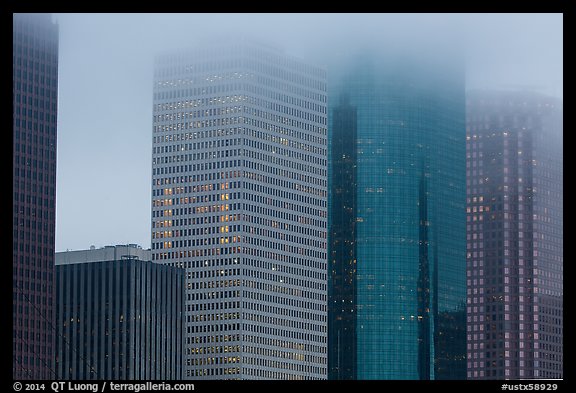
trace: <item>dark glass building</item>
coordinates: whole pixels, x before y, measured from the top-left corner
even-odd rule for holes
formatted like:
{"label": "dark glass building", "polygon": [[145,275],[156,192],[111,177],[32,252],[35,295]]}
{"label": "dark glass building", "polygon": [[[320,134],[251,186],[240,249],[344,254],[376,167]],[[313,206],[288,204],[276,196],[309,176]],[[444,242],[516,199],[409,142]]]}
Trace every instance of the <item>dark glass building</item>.
{"label": "dark glass building", "polygon": [[184,270],[179,268],[150,262],[151,250],[144,250],[134,245],[121,246],[109,246],[99,249],[61,252],[56,254],[57,322],[56,353],[56,372],[58,379],[75,380],[174,380],[182,377]]}
{"label": "dark glass building", "polygon": [[384,58],[356,56],[356,63],[336,78],[329,102],[329,369],[329,379],[462,379],[466,377],[465,294],[465,113],[463,72],[458,62],[451,65],[403,60],[396,62],[394,56]]}
{"label": "dark glass building", "polygon": [[467,325],[468,379],[504,379],[563,378],[563,167],[563,105],[561,100],[534,92],[520,91],[471,91],[467,98],[467,272],[468,283]]}
{"label": "dark glass building", "polygon": [[50,14],[14,14],[13,19],[13,219],[13,295],[12,303],[13,343],[13,379],[52,379],[56,377],[53,364],[54,350],[54,284],[55,212],[58,59],[58,26],[52,22]]}

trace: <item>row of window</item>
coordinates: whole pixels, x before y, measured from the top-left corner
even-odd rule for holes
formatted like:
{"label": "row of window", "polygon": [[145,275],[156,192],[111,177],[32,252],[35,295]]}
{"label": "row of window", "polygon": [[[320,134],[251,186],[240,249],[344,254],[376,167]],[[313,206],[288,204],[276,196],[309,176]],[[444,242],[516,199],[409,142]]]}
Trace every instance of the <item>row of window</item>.
{"label": "row of window", "polygon": [[[14,164],[19,165],[27,166],[36,169],[40,169],[49,170],[51,162],[55,162],[56,158],[56,152],[52,149],[44,149],[36,147],[32,148],[31,144],[28,144],[28,148],[26,149],[26,143],[19,146],[20,150],[26,150],[29,152],[27,158],[25,152],[21,151],[22,154],[14,154]],[[14,147],[18,147],[19,143],[17,141]],[[51,168],[53,171],[56,167],[55,166]],[[35,152],[36,154],[31,153]]]}
{"label": "row of window", "polygon": [[[214,379],[234,379],[232,380],[240,379],[240,367],[230,367],[228,368],[221,368],[199,369],[192,370],[190,369],[186,370],[186,377],[202,377],[202,379],[206,379],[210,376],[220,376]],[[226,376],[230,376],[230,378],[226,378]],[[224,376],[224,378],[221,377]]]}
{"label": "row of window", "polygon": [[[322,301],[326,296],[325,292],[326,290],[326,285],[322,282],[308,282],[305,280],[299,280],[307,285],[295,288],[286,286],[283,282],[272,283],[246,279],[239,284],[249,291],[262,291],[269,294],[267,295],[278,296],[282,299],[289,297],[301,297],[307,299]],[[311,290],[305,290],[301,288],[308,288]]]}
{"label": "row of window", "polygon": [[[319,181],[309,177],[298,176],[301,171],[326,176],[326,160],[313,156],[284,149],[276,150],[268,148],[274,154],[264,154],[260,152],[262,146],[253,141],[245,141],[245,145],[258,149],[258,152],[240,149],[232,149],[200,152],[191,154],[182,154],[159,157],[153,157],[153,165],[167,164],[177,162],[194,161],[229,157],[242,156],[272,163],[285,168],[295,169],[298,173],[274,168],[276,175],[306,181]],[[153,175],[167,173],[186,172],[191,171],[216,169],[241,165],[246,166],[247,162],[243,160],[235,160],[231,162],[225,163],[220,162],[191,165],[178,166],[170,168],[158,167],[153,168]],[[240,139],[225,140],[194,143],[154,147],[154,154],[179,151],[213,148],[217,148],[220,144],[230,146],[240,144]],[[282,154],[295,159],[287,160],[282,158]],[[324,167],[318,168],[309,163],[315,163]]]}
{"label": "row of window", "polygon": [[[248,365],[252,364],[276,368],[289,368],[289,365],[297,362],[310,364],[323,365],[327,364],[327,356],[319,356],[313,352],[297,352],[286,350],[277,349],[277,347],[269,348],[262,346],[243,345],[242,347],[244,356],[244,364]],[[271,359],[281,359],[279,362]],[[258,356],[256,357],[250,356],[250,354]],[[300,365],[301,370],[303,365]]]}
{"label": "row of window", "polygon": [[[291,106],[286,106],[274,103],[273,101],[256,98],[256,102],[253,107],[249,105],[242,106],[242,113],[246,115],[246,119],[251,119],[251,116],[266,120],[269,120],[277,124],[286,124],[286,116],[290,116],[299,119],[309,120],[309,124],[300,123],[299,130],[309,131],[312,133],[299,133],[305,141],[326,145],[326,138],[318,136],[314,134],[323,134],[324,127],[316,125],[321,124],[325,125],[326,114],[326,107],[317,105],[313,103],[312,106],[317,107],[317,111],[303,111]],[[264,122],[266,126],[261,128],[271,129],[271,124]],[[325,114],[323,116],[317,113]],[[262,122],[256,120],[259,124]]]}
{"label": "row of window", "polygon": [[243,375],[251,378],[272,379],[285,381],[302,380],[313,380],[326,379],[327,371],[326,367],[319,367],[295,364],[288,363],[284,366],[286,371],[276,371],[270,370],[260,365],[256,366],[257,359],[256,357],[251,368],[249,365],[243,365]]}
{"label": "row of window", "polygon": [[[32,75],[32,71],[43,74],[57,75],[58,71],[57,62],[57,55],[53,53],[33,47],[35,56],[31,57],[27,56],[14,56],[13,60],[14,70],[19,70],[22,68],[30,70],[30,75]],[[22,76],[20,73],[17,73],[18,78]],[[24,79],[28,79],[25,73],[24,74]],[[41,48],[45,42],[39,45]],[[38,78],[33,80],[38,82]],[[19,36],[22,33],[18,33]]]}
{"label": "row of window", "polygon": [[309,248],[314,248],[326,251],[326,242],[311,239],[304,241],[283,243],[283,242],[270,240],[266,238],[262,239],[256,237],[246,236],[243,238],[245,245],[252,245],[263,248],[281,251],[285,253],[292,253],[294,254],[303,252],[310,256],[317,257],[321,254],[321,251],[313,250]]}
{"label": "row of window", "polygon": [[[243,55],[238,53],[236,58],[227,58],[217,57],[212,60],[198,62],[197,58],[181,57],[176,61],[171,61],[171,66],[157,67],[155,74],[156,79],[171,77],[180,77],[180,80],[187,77],[204,73],[212,77],[211,82],[223,79],[217,75],[213,76],[212,72],[227,70],[248,71],[247,77],[256,74],[256,76],[264,79],[263,75],[268,75],[274,79],[266,78],[265,86],[273,86],[282,91],[286,91],[316,100],[321,100],[325,96],[310,89],[326,92],[325,71],[303,63],[295,68],[296,62],[283,56],[274,56],[269,53],[255,49],[247,48]],[[204,56],[214,56],[214,54],[205,54]],[[233,52],[228,55],[233,56]]]}
{"label": "row of window", "polygon": [[[326,211],[312,208],[304,205],[289,204],[289,207],[293,207],[298,212],[310,217],[306,217],[299,214],[294,214],[283,211],[265,208],[258,204],[242,203],[224,203],[197,207],[180,208],[159,210],[153,210],[152,217],[168,217],[185,216],[187,217],[173,220],[153,221],[152,227],[155,228],[177,226],[185,226],[202,223],[201,218],[197,217],[190,217],[190,215],[203,215],[209,213],[225,213],[225,215],[219,216],[210,215],[204,218],[204,223],[211,221],[207,218],[212,216],[212,222],[217,222],[222,221],[222,217],[237,217],[239,213],[232,213],[236,210],[247,212],[241,217],[249,223],[254,223],[277,228],[283,226],[280,222],[270,218],[289,220],[296,223],[306,225],[311,225],[317,228],[326,228],[326,220],[313,218],[316,217],[326,218]],[[298,225],[294,226],[284,222],[284,229],[292,229],[292,232],[306,234],[310,235],[312,229]],[[318,231],[317,237],[325,238],[325,231]],[[248,214],[249,212],[258,213],[255,215]],[[262,201],[267,202],[266,197]],[[249,229],[244,228],[245,232]],[[276,234],[277,230],[272,233]]]}
{"label": "row of window", "polygon": [[[300,277],[306,277],[322,281],[326,279],[326,263],[317,264],[316,261],[310,261],[303,258],[297,258],[293,256],[281,255],[277,255],[264,259],[256,259],[236,257],[232,258],[223,258],[167,263],[170,265],[186,269],[202,269],[197,272],[193,270],[187,273],[188,278],[200,278],[225,276],[229,273],[239,274],[240,269],[228,269],[223,267],[238,265],[243,260],[243,265],[247,269],[242,272],[247,272],[252,267],[261,272],[264,270],[267,271],[279,272]],[[192,294],[192,300],[199,300],[205,298],[217,298],[224,295],[231,297],[236,296],[240,296],[240,293],[235,291],[227,291],[222,293],[218,292],[211,292],[203,294],[196,293]],[[243,292],[243,297],[266,301],[277,301],[274,297],[270,295],[249,292]],[[326,300],[324,296],[319,299]],[[190,294],[188,294],[188,300],[190,300]]]}
{"label": "row of window", "polygon": [[[157,146],[153,147],[153,154],[168,153],[175,152],[204,150],[204,153],[214,154],[213,150],[217,148],[240,145],[242,140],[241,138],[225,138],[221,137],[217,140],[209,140],[201,142],[183,143]],[[217,158],[214,156],[206,156],[193,156],[194,159],[198,159]],[[186,137],[181,139],[183,141],[190,139]],[[179,135],[183,137],[186,135]],[[205,151],[210,150],[212,151]]]}
{"label": "row of window", "polygon": [[[242,342],[247,343],[256,344],[261,347],[265,346],[273,348],[279,348],[291,351],[306,352],[316,354],[327,354],[327,345],[317,345],[319,344],[326,343],[326,337],[321,337],[321,340],[317,341],[312,339],[309,340],[295,339],[292,334],[279,338],[274,336],[255,334],[256,332],[255,326],[250,324],[243,324]],[[285,339],[289,337],[289,341]]]}
{"label": "row of window", "polygon": [[240,312],[225,312],[223,313],[217,313],[201,314],[189,315],[191,314],[186,315],[186,320],[189,324],[193,322],[197,323],[200,322],[223,321],[232,321],[241,319]]}
{"label": "row of window", "polygon": [[[263,72],[264,65],[256,62],[248,65],[248,69],[253,69],[256,74],[255,82],[261,86],[254,86],[250,84],[245,87],[250,91],[251,87],[253,93],[272,99],[280,92],[304,97],[313,101],[325,103],[327,102],[326,90],[327,86],[325,80],[321,80],[303,77],[295,74],[286,74],[283,79],[279,79],[278,76],[272,77],[265,76]],[[287,82],[288,80],[293,83]]]}
{"label": "row of window", "polygon": [[[278,303],[243,302],[242,305],[243,310],[250,310],[254,312],[259,312],[268,314],[272,314],[276,316],[286,316],[292,318],[298,318],[310,321],[325,322],[327,321],[326,310],[326,306],[320,303],[306,302],[306,306],[302,304],[298,304],[291,306],[296,308],[289,308],[288,303],[297,303],[292,301],[293,299],[276,296],[275,297],[282,300]],[[278,307],[279,304],[282,307]]]}
{"label": "row of window", "polygon": [[305,266],[309,268],[326,270],[326,264],[327,252],[309,252],[307,249],[299,248],[297,253],[291,255],[284,253],[275,252],[271,250],[263,250],[260,248],[243,247],[242,249],[247,256],[258,257],[255,261],[261,261],[259,258],[292,263],[298,266]]}
{"label": "row of window", "polygon": [[175,86],[186,84],[194,84],[194,80],[188,78],[184,80],[177,80],[181,83],[170,83],[174,81],[165,81],[157,82],[153,98],[156,102],[166,100],[171,100],[183,98],[189,98],[193,96],[210,95],[228,93],[241,90],[243,85],[240,83],[234,83],[214,84],[205,80],[200,83],[197,83],[198,87],[190,87],[183,89],[174,89]]}
{"label": "row of window", "polygon": [[[242,133],[247,136],[249,140],[261,139],[265,142],[276,144],[304,151],[312,151],[313,146],[309,143],[317,144],[323,147],[327,146],[327,139],[323,137],[319,137],[312,134],[266,122],[263,122],[258,129],[254,128],[243,128]],[[295,155],[295,157],[304,162],[310,162],[315,158],[305,155]],[[326,149],[317,150],[322,157],[326,156]],[[298,141],[298,139],[306,141],[304,143]],[[291,156],[289,152],[285,155]],[[271,146],[273,148],[278,146]]]}
{"label": "row of window", "polygon": [[[14,39],[13,54],[13,64],[19,67],[25,67],[41,72],[51,74],[57,74],[58,52],[58,44],[57,39],[54,41],[40,40],[28,46],[26,42],[22,42]],[[44,63],[47,66],[44,68]],[[31,36],[29,36],[32,41]]]}
{"label": "row of window", "polygon": [[[56,110],[56,105],[57,91],[50,88],[39,87],[38,84],[29,84],[16,81],[14,84],[14,90],[18,93],[13,95],[17,104],[19,104],[16,108],[16,114],[20,116],[20,108],[22,108],[22,113],[25,114],[26,104],[31,105],[30,101],[34,100],[34,106],[31,108],[55,112]],[[26,93],[29,93],[28,100],[26,100]],[[28,116],[31,117],[30,108],[28,108],[29,112]],[[52,97],[52,102],[48,101]],[[43,98],[47,98],[45,102]]]}
{"label": "row of window", "polygon": [[190,250],[170,251],[166,252],[152,252],[152,260],[158,260],[181,259],[197,257],[205,257],[227,255],[231,255],[241,253],[242,247],[238,246],[231,247],[218,247],[206,248]]}
{"label": "row of window", "polygon": [[220,301],[222,302],[201,303],[187,304],[186,309],[187,312],[192,312],[218,310],[227,310],[232,311],[232,309],[236,309],[240,308],[240,301]]}
{"label": "row of window", "polygon": [[286,318],[279,318],[273,315],[267,315],[253,312],[244,312],[243,318],[247,325],[245,331],[251,331],[262,335],[293,338],[299,340],[304,340],[308,342],[326,343],[326,339],[327,328],[326,323],[319,322],[318,324]]}
{"label": "row of window", "polygon": [[228,171],[195,175],[191,175],[171,177],[165,177],[153,179],[152,184],[154,186],[159,186],[175,184],[195,183],[200,182],[209,181],[230,179],[237,178],[245,176],[242,171],[236,170]]}
{"label": "row of window", "polygon": [[[53,211],[54,210],[52,207],[52,213],[47,209],[39,209],[38,217],[34,217],[30,221],[31,214],[26,216],[28,218],[18,217],[14,217],[13,222],[14,228],[20,227],[19,230],[23,229],[21,227],[30,228],[40,231],[42,229],[47,232],[48,231],[54,231],[53,220],[54,216]],[[13,211],[20,215],[24,215],[25,211],[22,207],[18,207]],[[13,239],[17,239],[16,235]]]}
{"label": "row of window", "polygon": [[[219,145],[224,146],[230,140],[229,138],[223,139],[222,138],[241,134],[243,128],[233,127],[220,129],[194,132],[180,133],[156,136],[153,137],[153,145],[177,142],[201,138],[216,138],[221,141]],[[212,140],[207,142],[208,144],[204,146],[212,148],[218,145],[217,141]],[[178,145],[169,147],[171,146],[165,148],[174,151],[178,150]],[[155,152],[159,153],[162,146],[157,146]],[[161,150],[164,151],[168,150]]]}
{"label": "row of window", "polygon": [[[243,43],[227,43],[223,45],[213,44],[205,47],[163,56],[156,59],[158,65],[162,65],[167,68],[157,67],[156,76],[163,76],[186,74],[211,73],[215,71],[221,71],[240,68],[255,68],[257,63],[273,67],[277,70],[283,69],[317,78],[325,78],[327,72],[320,68],[300,61],[294,58],[286,56],[279,50],[268,46],[260,48],[260,44],[247,42]],[[269,71],[270,74],[275,74],[279,71]],[[211,59],[201,61],[198,59]]]}
{"label": "row of window", "polygon": [[[190,98],[193,96],[218,94],[241,90],[245,91],[258,92],[258,88],[250,85],[237,83],[233,84],[228,83],[223,85],[206,86],[195,88],[190,88],[183,90],[172,90],[154,93],[154,100],[171,100],[179,98]],[[295,101],[299,107],[312,111],[312,113],[299,110],[293,106],[287,106],[278,104],[271,100],[264,100],[256,98],[256,106],[264,108],[268,110],[267,115],[270,110],[296,117],[301,118],[307,117],[311,114],[320,113],[326,114],[326,106],[317,104],[317,103],[294,98],[289,101]],[[190,112],[183,112],[154,116],[154,122],[171,121],[189,118],[198,118],[206,116],[220,116],[224,114],[239,113],[249,113],[260,117],[265,116],[259,111],[254,109],[250,110],[245,106],[235,106],[222,108]]]}
{"label": "row of window", "polygon": [[[158,56],[155,60],[156,65],[154,76],[157,78],[183,76],[180,74],[203,74],[210,75],[217,71],[239,68],[242,64],[241,51],[241,46],[221,46],[211,45],[208,47],[193,49],[186,51],[180,51],[175,53]],[[206,59],[215,58],[212,60],[206,60]]]}
{"label": "row of window", "polygon": [[[243,225],[241,229],[252,235],[256,235],[288,242],[292,244],[309,245],[313,245],[311,241],[319,238],[326,239],[327,235],[326,231],[320,231],[313,228],[305,227],[301,225],[293,225],[272,220],[271,230],[269,229],[256,226],[247,226]],[[324,248],[327,246],[325,245],[314,245],[314,247]],[[298,233],[306,236],[296,236],[291,234],[294,233]],[[249,223],[251,216],[247,215],[246,218]],[[289,232],[287,233],[283,232],[282,230]]]}
{"label": "row of window", "polygon": [[[53,191],[55,187],[50,187],[42,183],[32,182],[27,182],[25,178],[21,181],[15,180],[13,199],[13,211],[20,211],[17,202],[35,205],[39,208],[42,207],[46,208],[54,206],[55,195]],[[41,182],[45,179],[39,173],[38,178]]]}
{"label": "row of window", "polygon": [[[155,103],[153,109],[153,114],[159,114],[166,111],[180,110],[198,107],[214,105],[220,106],[232,103],[251,102],[255,98],[241,94],[235,94],[237,95],[216,96],[204,98],[181,100],[163,103]],[[165,131],[174,130],[174,127],[168,127]],[[207,131],[201,131],[202,135]]]}
{"label": "row of window", "polygon": [[[161,175],[181,173],[194,173],[217,170],[224,170],[230,168],[239,168],[243,160],[231,160],[212,162],[203,162],[198,159],[194,160],[192,158],[193,154],[182,155],[153,158],[153,164],[157,167],[153,169],[153,175]],[[162,164],[169,164],[173,162],[181,162],[189,161],[202,162],[198,164],[180,165],[164,167],[159,166]],[[239,150],[222,151],[223,159],[225,154],[230,157],[238,156]],[[152,181],[153,185],[158,177],[154,176]],[[221,154],[215,152],[210,154],[219,155]]]}
{"label": "row of window", "polygon": [[169,79],[159,80],[159,73],[167,69],[156,68],[155,73],[155,88],[159,89],[166,88],[174,89],[180,86],[196,85],[203,86],[212,86],[216,82],[218,83],[227,80],[231,80],[226,85],[230,85],[238,80],[243,79],[249,79],[253,77],[251,73],[232,70],[225,72],[214,73],[214,71],[232,67],[222,67],[223,63],[226,63],[226,59],[213,64],[216,68],[209,72],[201,73],[193,72],[194,66],[193,64],[183,65],[180,71],[181,75],[181,78],[175,79]]}
{"label": "row of window", "polygon": [[[13,243],[13,251],[16,252],[16,251],[29,253],[35,255],[47,257],[51,256],[54,252],[54,248],[49,246],[31,245],[27,242],[17,242],[16,239]],[[27,220],[28,224],[29,224],[29,220]]]}
{"label": "row of window", "polygon": [[166,249],[186,247],[207,246],[219,244],[239,243],[243,240],[241,236],[227,236],[223,237],[215,237],[199,238],[184,240],[178,240],[174,241],[154,242],[152,244],[152,249]]}
{"label": "row of window", "polygon": [[[326,139],[311,134],[311,132],[317,131],[325,136],[326,128],[317,126],[310,122],[315,121],[319,124],[326,124],[326,117],[321,117],[315,114],[311,114],[305,113],[303,118],[308,122],[293,119],[289,117],[263,112],[264,118],[277,124],[276,125],[260,120],[239,116],[212,119],[186,122],[179,122],[167,125],[153,125],[153,133],[181,131],[189,129],[228,126],[238,124],[244,124],[263,129],[272,130],[280,124],[284,125],[284,127],[291,127],[297,129],[291,132],[298,138],[309,142],[313,141],[325,145]],[[246,96],[218,97],[208,99],[200,99],[199,105],[210,105],[223,104],[242,101],[248,99]],[[173,109],[181,107],[189,106],[188,101],[185,103],[180,102],[160,105],[167,105],[167,108]],[[211,130],[195,133],[190,131],[190,134],[199,135],[213,135],[216,130]]]}
{"label": "row of window", "polygon": [[186,186],[165,188],[158,190],[153,190],[153,196],[166,195],[172,195],[205,192],[209,192],[215,190],[226,190],[230,189],[239,188],[240,182],[223,182],[221,183],[216,183],[198,184]]}
{"label": "row of window", "polygon": [[212,119],[197,121],[183,122],[173,123],[169,125],[155,125],[153,129],[155,133],[156,132],[166,132],[179,131],[191,129],[203,129],[213,127],[220,127],[233,125],[240,124],[244,124],[244,120],[242,117],[234,116],[230,117]]}
{"label": "row of window", "polygon": [[31,241],[35,243],[48,244],[54,244],[55,240],[55,237],[53,233],[49,234],[49,235],[45,233],[33,231],[22,231],[14,230],[13,235],[13,240],[18,239],[22,242],[27,241],[27,242]]}
{"label": "row of window", "polygon": [[[152,213],[152,217],[161,217],[185,215],[203,213],[207,211],[222,211],[221,206],[223,205],[229,205],[229,201],[245,199],[244,196],[246,194],[239,192],[235,192],[233,193],[215,193],[204,195],[171,199],[172,198],[166,198],[161,200],[153,199],[152,204],[153,208]],[[208,202],[208,206],[190,206],[190,207],[154,209],[154,207],[165,207],[181,205],[198,204],[204,204]],[[221,202],[217,205],[211,204],[211,202]],[[223,208],[223,210],[229,210],[230,206]],[[212,206],[218,206],[215,208]]]}
{"label": "row of window", "polygon": [[[28,192],[22,193],[24,195],[29,193],[29,189],[31,184],[42,186],[43,182],[46,191],[51,191],[47,194],[50,196],[55,195],[52,191],[53,186],[49,189],[48,185],[54,184],[55,177],[54,175],[56,163],[50,163],[50,170],[47,174],[40,170],[34,170],[14,167],[14,178],[20,178],[21,184],[28,182],[27,186],[20,187]],[[52,205],[52,197],[49,204]]]}
{"label": "row of window", "polygon": [[[211,300],[226,299],[230,300],[240,296],[240,290],[217,290],[208,292],[204,291],[200,292],[199,291],[193,292],[188,292],[186,295],[187,301],[194,301]],[[184,263],[178,263],[175,265],[184,265]],[[185,265],[191,264],[190,262]]]}
{"label": "row of window", "polygon": [[[254,159],[266,171],[275,175],[321,185],[326,186],[326,182],[321,179],[317,179],[301,173],[305,172],[324,177],[327,175],[326,160],[322,158],[281,148],[278,148],[251,140],[247,140],[244,145],[251,147],[255,150],[242,150],[239,152],[241,156]],[[256,164],[249,160],[241,161],[245,165],[252,163],[252,168]],[[272,167],[269,165],[264,165],[261,163],[270,163],[278,166],[281,168]],[[283,168],[289,168],[297,171],[291,171]],[[286,159],[282,157],[289,157],[292,159]],[[267,151],[269,154],[262,153]],[[319,154],[316,150],[314,153]],[[321,167],[314,166],[315,164]]]}
{"label": "row of window", "polygon": [[49,160],[56,161],[56,154],[55,149],[51,147],[54,146],[53,142],[49,140],[49,147],[45,148],[42,139],[39,146],[36,141],[35,143],[28,141],[22,143],[16,142],[14,145],[14,156],[14,163],[18,165],[23,165],[30,166],[31,163],[34,168],[49,170]]}
{"label": "row of window", "polygon": [[48,125],[38,121],[37,119],[33,120],[28,120],[17,118],[14,119],[14,128],[21,128],[21,130],[35,131],[39,131],[42,133],[46,133],[56,135],[56,129],[55,125],[56,123],[56,119],[55,115],[51,115],[51,119],[46,118],[45,122],[50,122],[50,124],[54,124],[54,126]]}
{"label": "row of window", "polygon": [[[304,193],[308,193],[323,198],[327,198],[327,192],[326,188],[318,188],[298,183],[290,182],[280,179],[275,176],[269,176],[260,172],[255,172],[246,170],[240,172],[240,176],[254,181],[269,185],[276,186],[276,188],[280,187],[284,190],[295,190]],[[300,201],[301,194],[293,194],[291,200]],[[321,186],[325,184],[325,180],[321,180]],[[306,211],[306,208],[301,210]]]}
{"label": "row of window", "polygon": [[[318,198],[300,195],[279,188],[246,181],[239,181],[237,182],[228,182],[222,183],[220,190],[225,190],[241,188],[245,189],[254,193],[236,193],[228,194],[216,193],[205,195],[175,198],[152,199],[152,207],[172,206],[199,203],[214,202],[223,200],[238,199],[248,199],[283,209],[295,211],[303,213],[302,204],[326,207],[326,201]],[[195,193],[210,192],[218,189],[218,185],[206,184],[156,189],[152,189],[152,196]],[[193,214],[192,207],[179,209],[183,211],[174,212],[174,215]],[[216,219],[211,222],[228,221],[228,219]],[[290,201],[280,201],[272,196],[286,199]],[[264,193],[266,197],[260,195],[250,196],[256,193]],[[295,204],[291,201],[296,201],[302,203]],[[157,213],[153,217],[162,215]],[[233,195],[231,199],[229,195]],[[297,221],[302,224],[303,222]]]}
{"label": "row of window", "polygon": [[[236,113],[242,114],[242,113],[265,118],[269,118],[271,110],[283,114],[300,118],[304,118],[307,112],[302,111],[292,106],[281,105],[269,100],[266,101],[256,98],[256,106],[265,108],[267,111],[263,111],[245,106],[234,106],[186,112],[167,113],[153,116],[154,123],[166,121],[178,121],[188,119],[195,119],[212,116],[221,116]],[[253,91],[254,88],[250,89],[249,85],[241,84],[225,84],[227,85],[201,87],[184,90],[176,90],[154,93],[154,99],[158,100],[182,98],[189,98],[203,94],[216,94],[234,91],[244,90]],[[311,109],[313,113],[326,113],[326,106],[298,99],[293,100],[300,103],[307,109]],[[319,132],[315,126],[313,132]],[[318,144],[321,139],[316,139]]]}
{"label": "row of window", "polygon": [[[216,365],[220,365],[233,364],[240,363],[240,356],[226,356],[224,357],[220,357],[194,358],[196,359],[190,358],[186,359],[186,366],[193,366]],[[224,351],[227,352],[236,352],[234,351]]]}

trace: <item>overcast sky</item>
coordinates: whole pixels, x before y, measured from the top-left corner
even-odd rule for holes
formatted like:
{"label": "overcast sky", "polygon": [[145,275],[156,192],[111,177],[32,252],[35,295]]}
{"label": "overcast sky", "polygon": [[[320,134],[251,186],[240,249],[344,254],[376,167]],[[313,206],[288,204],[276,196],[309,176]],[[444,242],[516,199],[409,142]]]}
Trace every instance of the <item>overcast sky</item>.
{"label": "overcast sky", "polygon": [[467,45],[467,88],[501,88],[515,86],[529,86],[544,93],[563,97],[563,14],[242,14],[54,14],[60,28],[56,250],[60,251],[129,243],[139,244],[144,248],[150,248],[150,227],[152,119],[152,61],[155,54],[168,49],[184,48],[213,35],[226,33],[256,35],[283,48],[287,53],[323,66],[328,52],[335,51],[344,53],[365,40],[395,40],[400,34],[425,36],[451,28]]}

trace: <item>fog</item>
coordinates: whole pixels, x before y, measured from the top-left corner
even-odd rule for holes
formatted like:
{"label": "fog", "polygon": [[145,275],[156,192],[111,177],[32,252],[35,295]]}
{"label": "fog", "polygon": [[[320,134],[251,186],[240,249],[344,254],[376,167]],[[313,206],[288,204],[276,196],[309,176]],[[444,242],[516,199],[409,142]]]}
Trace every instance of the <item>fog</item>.
{"label": "fog", "polygon": [[136,243],[145,248],[150,248],[152,97],[153,58],[159,52],[182,49],[204,42],[214,36],[234,37],[240,35],[257,38],[282,48],[286,53],[328,68],[336,59],[350,56],[362,47],[378,47],[379,43],[432,50],[428,43],[441,42],[462,48],[466,63],[466,81],[468,89],[528,88],[559,97],[563,97],[563,14],[53,14],[60,28],[56,251],[63,251],[115,244]]}

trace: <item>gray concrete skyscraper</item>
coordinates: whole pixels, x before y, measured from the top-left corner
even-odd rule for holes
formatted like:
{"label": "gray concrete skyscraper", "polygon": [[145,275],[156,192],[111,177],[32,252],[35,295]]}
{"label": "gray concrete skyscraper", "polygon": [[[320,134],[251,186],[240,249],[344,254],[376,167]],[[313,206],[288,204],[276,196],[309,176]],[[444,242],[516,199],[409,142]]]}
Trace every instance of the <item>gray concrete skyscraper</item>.
{"label": "gray concrete skyscraper", "polygon": [[476,91],[468,93],[467,102],[467,327],[468,379],[498,379],[563,378],[563,170],[562,135],[563,125],[561,100],[532,92],[506,91]]}
{"label": "gray concrete skyscraper", "polygon": [[327,283],[327,195],[327,103],[325,71],[296,59],[266,45],[236,39],[191,50],[157,56],[154,77],[152,199],[152,255],[153,261],[185,267],[186,273],[184,378],[203,379],[324,379],[327,375]]}

